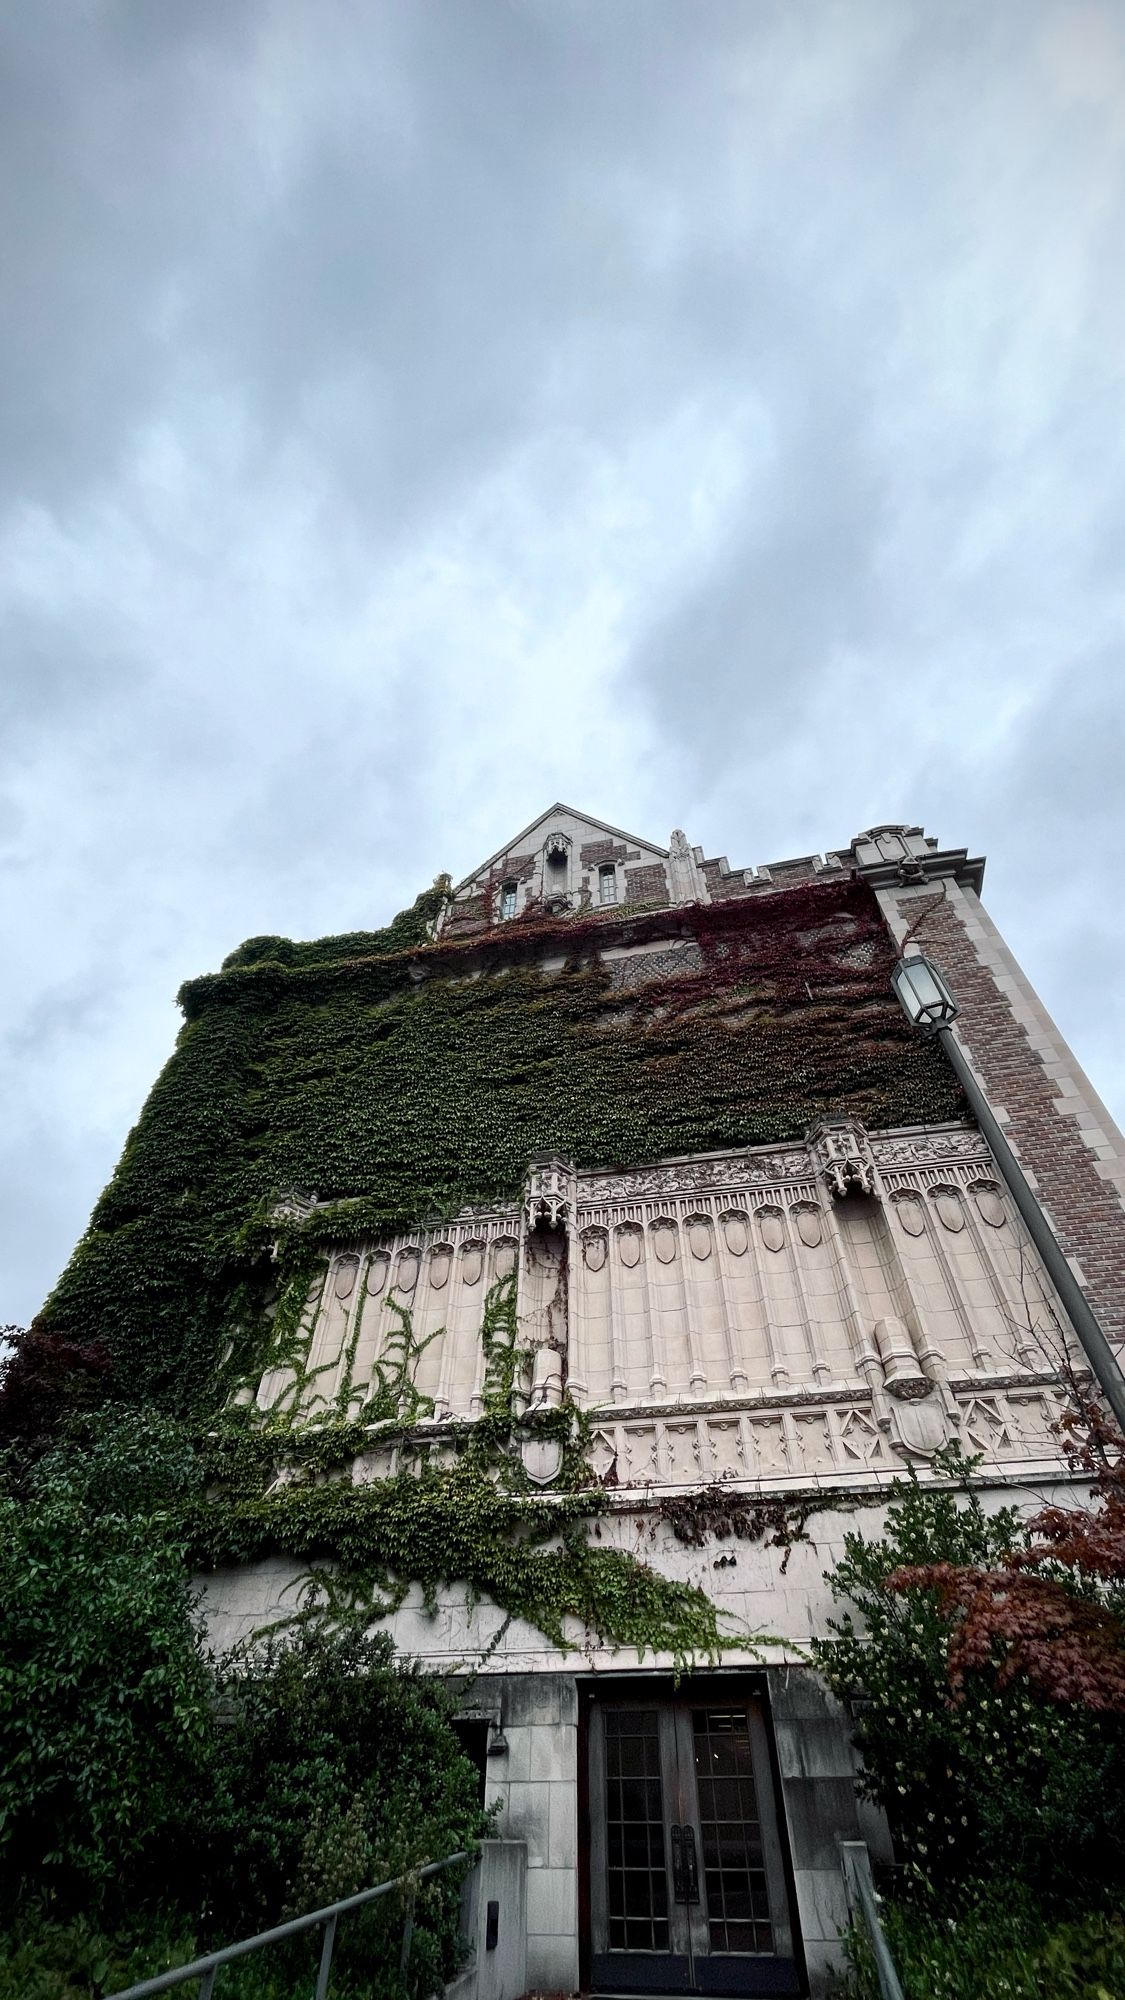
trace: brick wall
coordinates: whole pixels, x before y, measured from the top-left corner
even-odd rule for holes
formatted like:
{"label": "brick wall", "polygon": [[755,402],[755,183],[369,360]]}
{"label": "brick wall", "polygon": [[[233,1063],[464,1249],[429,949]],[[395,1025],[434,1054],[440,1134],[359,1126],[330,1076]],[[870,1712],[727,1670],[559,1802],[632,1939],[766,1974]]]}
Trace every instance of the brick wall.
{"label": "brick wall", "polygon": [[580,849],[580,863],[583,870],[606,864],[640,860],[640,850],[635,848],[630,849],[625,843],[604,840],[584,844]]}
{"label": "brick wall", "polygon": [[[1109,1339],[1125,1342],[1125,1209],[1105,1161],[1082,1134],[1097,1113],[1082,1096],[1060,1097],[1060,1083],[1049,1075],[1041,1051],[1033,1046],[1020,1012],[1053,1028],[1028,987],[1026,1011],[1000,985],[981,943],[987,936],[975,898],[955,888],[952,893],[903,896],[885,890],[879,899],[890,904],[900,942],[903,928],[915,926],[910,943],[933,957],[963,1011],[956,1027],[995,1111],[1007,1115],[1006,1132],[1046,1211],[1065,1253],[1078,1264],[1091,1306]],[[1057,1047],[1069,1054],[1055,1029]]]}
{"label": "brick wall", "polygon": [[653,902],[661,904],[668,904],[667,882],[663,862],[625,869],[625,901],[630,902]]}

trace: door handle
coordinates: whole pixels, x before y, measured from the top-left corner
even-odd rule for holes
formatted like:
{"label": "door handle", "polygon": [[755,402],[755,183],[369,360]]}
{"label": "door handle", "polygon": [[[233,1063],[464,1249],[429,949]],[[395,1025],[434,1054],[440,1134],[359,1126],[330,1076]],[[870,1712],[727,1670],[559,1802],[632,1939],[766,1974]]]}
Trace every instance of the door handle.
{"label": "door handle", "polygon": [[673,1896],[676,1903],[697,1904],[699,1900],[698,1870],[694,1829],[689,1825],[674,1824],[670,1827],[672,1847]]}
{"label": "door handle", "polygon": [[685,1885],[685,1894],[683,1900],[691,1904],[698,1904],[700,1900],[696,1848],[694,1829],[689,1825],[682,1827],[682,1844]]}

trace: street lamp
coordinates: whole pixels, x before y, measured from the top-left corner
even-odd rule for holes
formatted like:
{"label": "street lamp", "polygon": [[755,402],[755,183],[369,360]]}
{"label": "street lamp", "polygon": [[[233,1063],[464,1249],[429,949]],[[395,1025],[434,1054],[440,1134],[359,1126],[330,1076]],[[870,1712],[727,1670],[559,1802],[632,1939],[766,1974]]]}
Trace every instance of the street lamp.
{"label": "street lamp", "polygon": [[959,1010],[941,976],[922,954],[899,959],[892,974],[892,985],[911,1023],[932,1034],[941,1027],[949,1025],[957,1017]]}
{"label": "street lamp", "polygon": [[890,981],[912,1025],[939,1042],[956,1075],[1017,1208],[1042,1259],[1120,1429],[1125,1435],[1125,1377],[1087,1300],[955,1036],[951,1024],[960,1011],[940,974],[922,954],[899,959]]}

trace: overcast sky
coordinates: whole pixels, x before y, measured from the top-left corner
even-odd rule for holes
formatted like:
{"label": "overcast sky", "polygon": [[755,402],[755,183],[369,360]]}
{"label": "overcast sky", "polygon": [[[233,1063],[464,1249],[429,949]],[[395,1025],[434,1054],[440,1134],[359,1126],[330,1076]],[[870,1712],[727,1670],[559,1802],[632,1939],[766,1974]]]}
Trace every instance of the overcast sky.
{"label": "overcast sky", "polygon": [[443,868],[461,876],[557,797],[663,843],[673,825],[738,866],[840,845],[872,822],[906,820],[988,857],[988,905],[1111,1106],[1125,1110],[1122,985],[1125,290],[1125,7],[1010,0],[198,0],[40,0],[5,10],[1,111],[0,852],[5,972],[0,993],[0,1320],[31,1315],[71,1249],[176,1032],[175,988],[256,932],[309,936],[383,923]]}

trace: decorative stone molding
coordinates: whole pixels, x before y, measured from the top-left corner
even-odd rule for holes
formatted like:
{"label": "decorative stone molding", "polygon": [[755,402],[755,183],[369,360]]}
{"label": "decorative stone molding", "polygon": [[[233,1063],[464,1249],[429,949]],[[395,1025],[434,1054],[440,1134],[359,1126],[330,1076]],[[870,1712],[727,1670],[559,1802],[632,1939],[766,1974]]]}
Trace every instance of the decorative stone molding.
{"label": "decorative stone molding", "polygon": [[583,1203],[625,1200],[668,1194],[774,1185],[780,1182],[809,1179],[810,1167],[807,1151],[795,1150],[758,1156],[740,1154],[682,1161],[626,1172],[607,1174],[580,1174],[579,1183]]}
{"label": "decorative stone molding", "polygon": [[985,864],[983,858],[970,859],[966,848],[941,850],[936,839],[926,836],[920,826],[886,825],[872,828],[857,835],[850,844],[848,856],[859,875],[876,886],[913,885],[950,876],[980,892]]}
{"label": "decorative stone molding", "polygon": [[[416,1388],[442,1413],[469,1420],[483,1408],[481,1327],[492,1285],[519,1269],[520,1344],[531,1351],[530,1404],[549,1407],[568,1392],[583,1409],[622,1412],[643,1430],[684,1401],[721,1425],[751,1397],[818,1411],[847,1401],[898,1458],[924,1458],[958,1431],[958,1406],[984,1384],[1004,1435],[1016,1436],[1003,1385],[1058,1366],[1063,1323],[1057,1301],[978,1135],[962,1126],[907,1129],[870,1136],[854,1121],[828,1120],[811,1132],[809,1147],[715,1153],[617,1173],[583,1172],[553,1153],[531,1161],[523,1205],[469,1209],[439,1226],[334,1248],[317,1271],[302,1323],[310,1341],[301,1386],[301,1411],[314,1417],[347,1387],[357,1410],[408,1308],[419,1349]],[[836,1422],[818,1417],[791,1429],[763,1428],[747,1476],[765,1476],[772,1453],[779,1478],[802,1438]],[[693,1437],[707,1476],[736,1476],[698,1432],[669,1432],[657,1462],[681,1468]],[[272,1369],[257,1391],[261,1408],[285,1407],[295,1384],[292,1369]],[[818,1461],[827,1472],[855,1462],[842,1447],[824,1445]],[[530,1455],[549,1485],[548,1453]],[[871,1191],[875,1200],[840,1199],[841,1191]]]}
{"label": "decorative stone molding", "polygon": [[930,1395],[934,1385],[922,1370],[906,1325],[898,1317],[886,1317],[875,1321],[873,1329],[874,1341],[883,1370],[885,1384],[890,1394],[901,1401],[918,1401]]}
{"label": "decorative stone molding", "polygon": [[524,1210],[528,1227],[533,1228],[542,1221],[554,1228],[566,1226],[573,1217],[575,1205],[576,1173],[573,1163],[555,1154],[535,1156],[531,1161],[525,1189]]}
{"label": "decorative stone molding", "polygon": [[807,1135],[807,1145],[816,1171],[835,1198],[842,1199],[854,1191],[870,1196],[876,1192],[875,1167],[866,1130],[860,1121],[847,1118],[821,1120]]}
{"label": "decorative stone molding", "polygon": [[881,1169],[897,1165],[909,1166],[968,1161],[978,1162],[992,1171],[991,1155],[981,1134],[975,1131],[961,1130],[941,1130],[917,1135],[890,1136],[868,1135],[868,1145],[876,1165]]}
{"label": "decorative stone molding", "polygon": [[291,1188],[279,1194],[271,1205],[268,1212],[270,1221],[302,1223],[311,1214],[318,1204],[318,1198],[315,1193]]}

